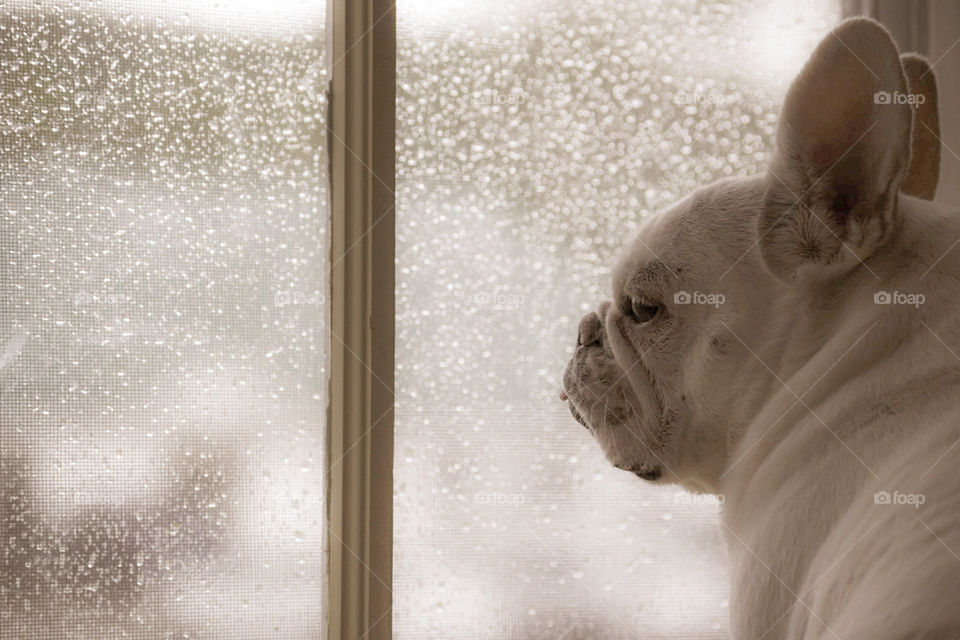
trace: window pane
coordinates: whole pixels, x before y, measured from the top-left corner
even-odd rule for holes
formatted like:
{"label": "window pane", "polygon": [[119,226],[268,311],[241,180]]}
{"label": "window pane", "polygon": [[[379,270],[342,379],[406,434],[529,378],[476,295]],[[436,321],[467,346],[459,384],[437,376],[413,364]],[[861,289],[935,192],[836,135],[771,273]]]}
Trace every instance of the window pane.
{"label": "window pane", "polygon": [[0,378],[0,625],[2,638],[320,638],[323,619],[323,419],[325,408],[326,212],[323,0],[256,2],[114,0],[94,3],[6,2],[0,26]]}
{"label": "window pane", "polygon": [[598,447],[557,398],[580,316],[610,296],[606,275],[623,240],[637,221],[715,178],[761,172],[771,144],[778,108],[787,84],[823,33],[841,16],[835,2],[643,2],[599,1],[401,0],[398,4],[398,282],[394,619],[397,640],[440,638],[545,638],[726,637],[727,584],[716,502],[693,498],[672,487],[653,487],[606,464]]}

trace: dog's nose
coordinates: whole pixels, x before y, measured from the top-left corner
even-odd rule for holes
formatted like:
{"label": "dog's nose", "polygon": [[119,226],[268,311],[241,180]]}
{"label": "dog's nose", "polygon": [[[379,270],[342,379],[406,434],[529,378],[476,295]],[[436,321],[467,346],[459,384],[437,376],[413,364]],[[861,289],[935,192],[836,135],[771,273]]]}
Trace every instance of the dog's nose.
{"label": "dog's nose", "polygon": [[591,312],[582,319],[579,326],[578,337],[578,346],[589,346],[601,343],[602,331],[602,325],[599,317],[595,312]]}

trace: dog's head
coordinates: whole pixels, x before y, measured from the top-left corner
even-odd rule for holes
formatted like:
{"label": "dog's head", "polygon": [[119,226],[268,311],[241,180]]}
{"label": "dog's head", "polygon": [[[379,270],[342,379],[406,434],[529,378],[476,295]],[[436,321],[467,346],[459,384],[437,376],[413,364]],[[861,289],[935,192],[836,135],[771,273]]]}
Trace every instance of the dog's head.
{"label": "dog's head", "polygon": [[872,20],[856,19],[843,23],[823,40],[789,90],[781,114],[773,158],[766,175],[721,181],[694,193],[671,208],[647,219],[614,268],[612,298],[581,320],[576,349],[564,375],[564,394],[575,418],[589,428],[612,463],[649,480],[679,482],[693,489],[714,490],[732,445],[771,390],[783,358],[782,347],[791,314],[803,315],[807,302],[856,269],[895,234],[898,226],[897,198],[909,165],[914,96],[910,92],[897,49],[888,33]]}

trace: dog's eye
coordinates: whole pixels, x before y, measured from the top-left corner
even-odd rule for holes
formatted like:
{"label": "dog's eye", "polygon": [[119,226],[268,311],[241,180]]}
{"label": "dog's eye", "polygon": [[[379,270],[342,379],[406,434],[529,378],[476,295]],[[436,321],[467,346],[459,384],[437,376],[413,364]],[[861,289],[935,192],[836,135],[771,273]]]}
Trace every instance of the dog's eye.
{"label": "dog's eye", "polygon": [[630,313],[636,322],[641,323],[645,323],[653,319],[659,311],[659,306],[655,305],[646,304],[642,301],[637,299],[631,299]]}

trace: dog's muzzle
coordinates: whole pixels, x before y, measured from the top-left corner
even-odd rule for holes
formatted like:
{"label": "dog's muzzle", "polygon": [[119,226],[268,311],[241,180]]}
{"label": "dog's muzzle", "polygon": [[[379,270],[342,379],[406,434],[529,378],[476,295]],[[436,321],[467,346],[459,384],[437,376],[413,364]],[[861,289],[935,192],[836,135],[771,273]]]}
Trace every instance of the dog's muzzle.
{"label": "dog's muzzle", "polygon": [[[578,326],[577,345],[563,377],[563,389],[559,395],[560,400],[566,402],[573,418],[588,430],[607,450],[607,456],[612,455],[610,449],[617,450],[611,443],[631,436],[638,427],[635,423],[631,428],[631,422],[641,418],[629,381],[617,363],[608,343],[604,325],[604,319],[610,303],[602,304],[599,311],[586,314]],[[623,462],[612,459],[617,467],[648,481],[660,480],[662,473],[659,465],[643,464],[636,463],[630,466]]]}

